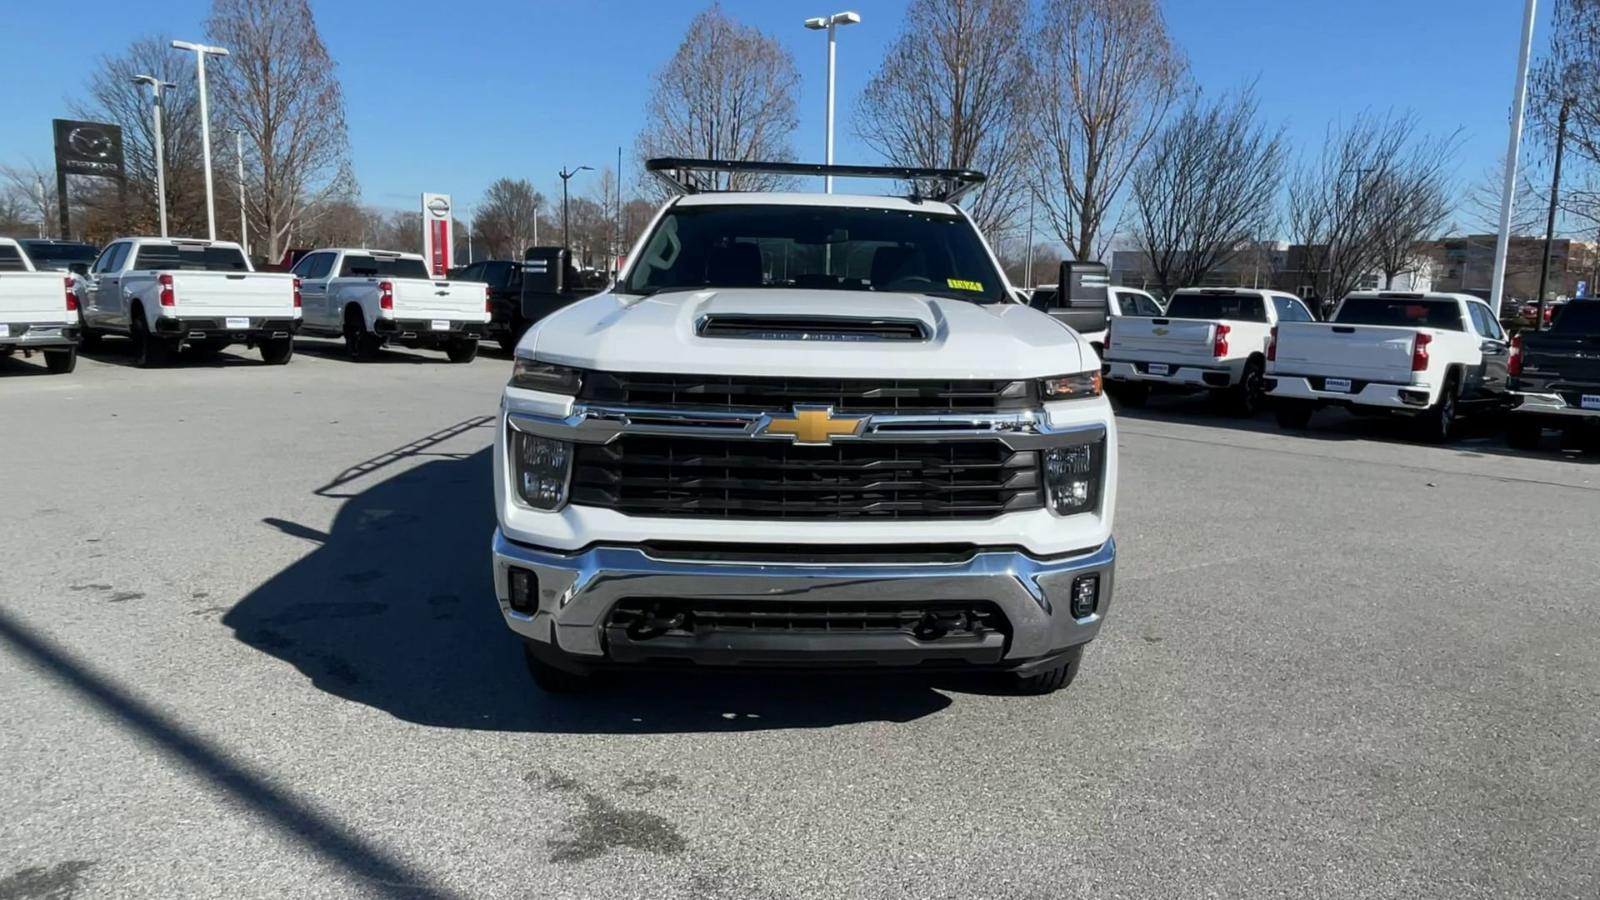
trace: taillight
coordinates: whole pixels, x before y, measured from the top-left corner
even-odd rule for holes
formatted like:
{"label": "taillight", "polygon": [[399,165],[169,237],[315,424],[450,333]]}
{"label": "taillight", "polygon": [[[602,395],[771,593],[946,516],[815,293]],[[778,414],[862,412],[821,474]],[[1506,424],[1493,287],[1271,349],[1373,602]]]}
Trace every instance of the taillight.
{"label": "taillight", "polygon": [[391,282],[384,281],[379,283],[380,297],[379,305],[381,310],[393,310],[393,286]]}
{"label": "taillight", "polygon": [[64,284],[66,308],[67,312],[73,312],[78,310],[78,302],[75,293],[75,282],[73,278],[69,276],[64,278]]}
{"label": "taillight", "polygon": [[1431,342],[1431,335],[1424,333],[1418,333],[1414,339],[1411,370],[1417,372],[1425,371],[1428,367],[1429,357],[1427,348]]}
{"label": "taillight", "polygon": [[1278,326],[1273,326],[1270,331],[1269,340],[1266,357],[1267,361],[1275,361],[1277,350],[1279,331]]}
{"label": "taillight", "polygon": [[301,290],[302,284],[301,279],[297,277],[293,281],[293,307],[297,309],[302,308],[302,295]]}
{"label": "taillight", "polygon": [[1103,351],[1111,349],[1112,343],[1112,333],[1115,319],[1110,319],[1107,323],[1107,327],[1105,337],[1102,345]]}
{"label": "taillight", "polygon": [[492,290],[489,285],[485,284],[485,312],[492,312]]}
{"label": "taillight", "polygon": [[1229,352],[1229,347],[1228,336],[1231,332],[1231,326],[1224,324],[1218,324],[1216,327],[1213,351],[1213,355],[1218,358],[1226,357]]}
{"label": "taillight", "polygon": [[1507,364],[1508,374],[1515,376],[1521,374],[1522,368],[1523,338],[1520,334],[1512,338],[1510,346],[1510,351]]}
{"label": "taillight", "polygon": [[173,285],[173,277],[169,274],[161,274],[158,278],[160,289],[159,302],[162,307],[171,307],[175,306],[175,295]]}

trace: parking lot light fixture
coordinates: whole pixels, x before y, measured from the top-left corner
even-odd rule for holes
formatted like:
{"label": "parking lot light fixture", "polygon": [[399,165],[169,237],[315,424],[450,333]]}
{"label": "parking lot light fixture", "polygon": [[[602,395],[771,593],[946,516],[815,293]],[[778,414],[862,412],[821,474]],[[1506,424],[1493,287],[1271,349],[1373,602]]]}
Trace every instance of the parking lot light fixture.
{"label": "parking lot light fixture", "polygon": [[[861,20],[860,14],[852,11],[844,11],[827,16],[807,19],[804,23],[806,28],[813,30],[827,30],[827,69],[826,92],[825,147],[825,163],[831,165],[833,161],[834,129],[835,63],[835,32],[838,25],[858,24]],[[832,193],[832,176],[828,175],[824,177],[825,193]]]}
{"label": "parking lot light fixture", "polygon": [[562,203],[563,247],[570,256],[570,229],[568,215],[568,180],[579,172],[588,170],[592,172],[593,168],[585,165],[569,171],[565,166],[558,174],[562,181],[563,195]]}
{"label": "parking lot light fixture", "polygon": [[214,241],[216,237],[215,207],[211,161],[205,62],[207,56],[226,57],[229,53],[228,49],[174,39],[170,45],[176,49],[193,52],[196,57],[197,79],[202,145],[202,156],[208,220],[208,238]]}
{"label": "parking lot light fixture", "polygon": [[153,138],[160,236],[167,237],[168,233],[164,170],[163,109],[163,90],[177,87],[174,83],[163,81],[152,75],[141,74],[133,77],[131,81],[137,84],[147,84],[151,87],[153,98]]}

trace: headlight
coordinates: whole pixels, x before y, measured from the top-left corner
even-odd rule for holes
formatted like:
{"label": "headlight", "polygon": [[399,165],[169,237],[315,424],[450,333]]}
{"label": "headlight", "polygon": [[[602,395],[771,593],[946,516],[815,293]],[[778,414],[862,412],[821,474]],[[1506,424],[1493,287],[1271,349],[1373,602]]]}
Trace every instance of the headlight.
{"label": "headlight", "polygon": [[1089,511],[1097,508],[1100,484],[1104,465],[1104,440],[1095,443],[1049,448],[1043,452],[1044,478],[1049,506],[1057,515],[1070,515]]}
{"label": "headlight", "polygon": [[520,356],[515,359],[510,386],[520,388],[563,394],[576,395],[581,385],[581,372],[573,368],[543,362]]}
{"label": "headlight", "polygon": [[1039,382],[1042,399],[1048,401],[1100,396],[1102,392],[1101,371],[1097,370],[1043,379]]}
{"label": "headlight", "polygon": [[512,473],[517,493],[526,504],[537,509],[554,510],[561,508],[566,502],[572,462],[573,448],[569,442],[550,439],[513,430],[511,434],[511,451]]}

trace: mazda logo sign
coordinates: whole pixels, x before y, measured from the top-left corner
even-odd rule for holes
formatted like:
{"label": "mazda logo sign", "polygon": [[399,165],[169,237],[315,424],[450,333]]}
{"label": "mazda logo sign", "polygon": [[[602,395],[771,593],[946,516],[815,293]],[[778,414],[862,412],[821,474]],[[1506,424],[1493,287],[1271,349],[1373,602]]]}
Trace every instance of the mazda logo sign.
{"label": "mazda logo sign", "polygon": [[92,127],[78,127],[71,130],[67,137],[67,142],[72,151],[85,158],[98,159],[105,159],[111,156],[114,146],[112,139],[100,129]]}

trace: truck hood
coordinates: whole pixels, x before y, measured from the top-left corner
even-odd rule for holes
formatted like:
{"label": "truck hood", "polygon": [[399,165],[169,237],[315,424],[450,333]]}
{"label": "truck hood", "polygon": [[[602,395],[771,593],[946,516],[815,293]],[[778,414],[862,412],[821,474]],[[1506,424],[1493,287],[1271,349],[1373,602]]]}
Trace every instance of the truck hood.
{"label": "truck hood", "polygon": [[[598,370],[719,375],[762,374],[821,377],[970,378],[1026,378],[1078,372],[1091,365],[1084,344],[1072,330],[1048,316],[1020,304],[985,305],[917,294],[775,289],[711,289],[665,293],[643,298],[605,293],[574,303],[541,320],[523,339],[517,351],[554,363]],[[696,327],[704,317],[824,317],[828,319],[916,321],[925,339],[850,341],[700,336]]]}

